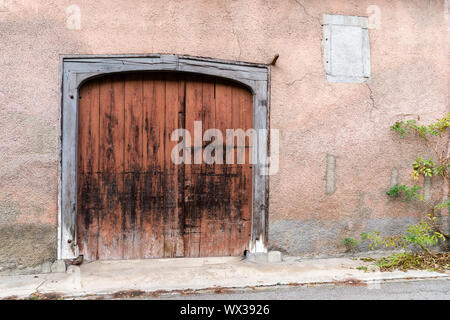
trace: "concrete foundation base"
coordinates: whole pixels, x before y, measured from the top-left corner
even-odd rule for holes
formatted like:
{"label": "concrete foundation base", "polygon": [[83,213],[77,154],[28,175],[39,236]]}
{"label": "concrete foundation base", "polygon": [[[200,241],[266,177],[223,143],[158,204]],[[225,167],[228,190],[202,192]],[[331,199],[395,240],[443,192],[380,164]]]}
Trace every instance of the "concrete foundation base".
{"label": "concrete foundation base", "polygon": [[249,261],[259,263],[272,263],[281,262],[282,260],[282,255],[280,251],[270,251],[266,253],[248,253],[245,258]]}
{"label": "concrete foundation base", "polygon": [[66,272],[66,264],[64,260],[55,260],[51,266],[51,272],[57,273],[61,273]]}

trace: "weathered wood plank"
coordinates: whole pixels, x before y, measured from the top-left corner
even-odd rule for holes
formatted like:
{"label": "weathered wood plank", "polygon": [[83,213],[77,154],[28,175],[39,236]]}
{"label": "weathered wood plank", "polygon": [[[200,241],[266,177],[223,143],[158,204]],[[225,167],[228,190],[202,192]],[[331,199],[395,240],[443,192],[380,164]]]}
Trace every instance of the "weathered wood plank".
{"label": "weathered wood plank", "polygon": [[[214,254],[216,230],[214,221],[216,218],[217,213],[215,203],[216,198],[213,196],[215,192],[214,183],[214,164],[207,164],[204,157],[201,167],[200,176],[197,180],[199,194],[194,195],[199,199],[195,210],[199,210],[201,213],[201,223],[200,230],[201,234],[200,243],[200,256],[209,256]],[[215,86],[211,79],[205,79],[202,83],[202,115],[201,119],[203,127],[203,136],[207,129],[215,127],[215,120],[216,116],[215,111]],[[208,142],[204,142],[202,150],[204,150]],[[197,193],[197,184],[195,187]]]}
{"label": "weathered wood plank", "polygon": [[123,258],[124,250],[124,243],[127,235],[122,232],[124,228],[125,218],[125,209],[122,204],[121,198],[124,188],[123,182],[124,164],[124,83],[123,76],[119,75],[105,78],[100,83],[100,137],[99,160],[99,167],[101,179],[99,184],[102,201],[99,220],[98,259],[119,259]]}
{"label": "weathered wood plank", "polygon": [[161,186],[160,174],[153,174],[157,172],[157,150],[160,149],[160,140],[158,134],[155,135],[155,131],[159,132],[162,124],[153,122],[159,113],[155,106],[155,83],[154,79],[147,77],[143,75],[142,92],[142,110],[143,114],[142,133],[142,186],[141,209],[141,239],[140,256],[143,258],[151,258],[154,253],[154,249],[157,239],[152,239],[154,220],[154,211],[157,210],[157,204],[158,186]]}
{"label": "weathered wood plank", "polygon": [[126,235],[123,242],[123,259],[141,258],[140,251],[142,230],[141,217],[142,177],[143,143],[143,134],[142,130],[143,126],[143,112],[142,93],[143,89],[142,82],[142,74],[126,74],[124,80],[125,107],[124,116],[124,191],[122,195],[122,207],[125,213],[122,232]]}
{"label": "weathered wood plank", "polygon": [[[185,207],[184,202],[185,196],[184,192],[185,180],[185,166],[185,164],[178,165],[177,184],[178,182],[178,195],[177,202],[178,200],[177,235],[177,241],[175,257],[180,257],[184,256],[185,250],[184,236],[185,228]],[[186,81],[184,76],[178,74],[178,129],[185,129],[186,123],[185,111],[186,97]],[[183,143],[186,143],[185,139]]]}
{"label": "weathered wood plank", "polygon": [[[236,228],[238,231],[239,245],[235,254],[242,254],[244,250],[248,249],[248,245],[251,232],[250,228],[252,224],[250,224],[252,212],[252,154],[253,146],[255,142],[251,134],[245,142],[245,155],[246,161],[242,168],[242,175],[240,196],[242,209],[239,221],[235,221],[237,224]],[[246,131],[253,128],[253,96],[243,88],[242,90],[240,100],[241,109],[240,116],[242,126],[244,131]]]}
{"label": "weathered wood plank", "polygon": [[[201,171],[202,152],[202,148],[192,149],[191,158],[192,164],[186,164],[185,169],[184,212],[184,217],[185,221],[184,230],[185,256],[197,257],[200,256],[201,211],[196,209],[197,195],[200,186],[197,181],[198,175]],[[185,118],[185,126],[187,130],[191,135],[192,142],[194,145],[194,122],[202,120],[202,93],[203,89],[202,85],[202,81],[200,77],[193,76],[186,83]],[[200,158],[200,164],[195,164],[196,158]],[[200,131],[200,137],[203,134]],[[201,146],[201,138],[199,143]]]}
{"label": "weathered wood plank", "polygon": [[79,112],[78,143],[78,217],[78,238],[79,252],[85,256],[87,260],[93,260],[97,258],[98,226],[98,196],[99,192],[98,185],[98,159],[99,137],[99,87],[97,83],[88,83],[80,92],[79,101],[80,114]]}
{"label": "weathered wood plank", "polygon": [[144,257],[148,258],[153,257],[164,257],[164,215],[165,211],[164,206],[164,166],[165,152],[164,148],[165,134],[165,80],[159,75],[145,75],[144,86],[144,95],[143,106],[145,114],[144,123],[143,156],[143,163],[145,175],[143,189],[143,214],[150,225],[146,225],[145,230],[145,238],[143,241]]}
{"label": "weathered wood plank", "polygon": [[184,252],[181,230],[179,228],[179,219],[181,214],[181,210],[179,198],[179,189],[178,182],[179,166],[174,163],[171,159],[172,150],[178,142],[170,140],[172,132],[178,128],[179,104],[179,87],[177,78],[173,75],[167,73],[166,78],[166,96],[165,129],[164,146],[165,144],[164,173],[164,204],[165,208],[164,219],[164,257],[174,257],[180,255]]}
{"label": "weathered wood plank", "polygon": [[226,232],[226,226],[229,221],[229,217],[231,197],[230,179],[229,174],[231,166],[225,163],[226,157],[226,130],[232,128],[231,117],[232,113],[231,106],[231,84],[216,79],[215,90],[215,112],[216,116],[215,121],[215,126],[222,134],[222,143],[223,147],[222,152],[222,158],[223,164],[216,164],[214,177],[215,197],[218,201],[216,207],[212,209],[217,211],[217,218],[214,223],[217,225],[217,229],[215,238],[216,242],[213,254],[219,256],[227,255],[233,244],[228,240]]}
{"label": "weathered wood plank", "polygon": [[255,95],[253,99],[253,127],[258,130],[257,155],[258,159],[257,164],[253,166],[253,202],[252,229],[250,252],[267,252],[267,245],[268,207],[268,155],[268,130],[268,109],[267,82],[261,81],[257,81],[254,87]]}
{"label": "weathered wood plank", "polygon": [[[236,138],[234,142],[234,162],[232,166],[231,183],[231,193],[230,198],[231,204],[231,208],[227,224],[228,238],[231,243],[238,244],[239,240],[238,230],[235,228],[237,220],[239,222],[242,212],[241,185],[241,181],[243,173],[243,165],[241,161],[239,153],[243,151],[239,145],[241,142]],[[241,120],[241,96],[243,93],[243,89],[236,87],[232,87],[232,107],[231,105],[232,112],[232,129],[239,129],[244,130],[243,123]],[[235,255],[235,245],[234,245],[229,248],[229,255]]]}

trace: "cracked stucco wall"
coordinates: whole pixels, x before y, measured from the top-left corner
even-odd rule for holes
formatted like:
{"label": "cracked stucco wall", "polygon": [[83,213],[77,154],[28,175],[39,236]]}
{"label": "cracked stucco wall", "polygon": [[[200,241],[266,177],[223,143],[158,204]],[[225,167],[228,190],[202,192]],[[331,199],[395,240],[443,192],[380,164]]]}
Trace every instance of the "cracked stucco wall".
{"label": "cracked stucco wall", "polygon": [[[59,167],[59,54],[174,53],[264,63],[268,63],[277,52],[281,55],[271,72],[271,127],[280,130],[280,171],[270,178],[270,246],[287,252],[301,255],[338,254],[344,251],[341,241],[345,237],[356,236],[362,231],[372,227],[381,231],[399,230],[420,216],[415,207],[409,204],[389,201],[384,194],[391,181],[394,167],[399,183],[410,183],[409,166],[418,152],[427,155],[422,146],[412,139],[400,140],[389,131],[389,125],[400,119],[419,118],[425,122],[432,121],[448,109],[448,52],[444,1],[376,0],[293,0],[279,1],[145,0],[121,1],[10,0],[1,3],[0,14],[0,161],[0,272],[30,272],[38,269],[42,263],[56,259],[57,199]],[[380,8],[380,28],[370,30],[372,77],[367,84],[326,83],[323,66],[321,18],[323,13],[366,16],[370,4]],[[67,9],[74,4],[80,9],[80,29],[71,29],[66,26],[73,12]],[[327,192],[327,154],[334,157],[333,192]],[[431,193],[433,197],[442,197],[442,184],[433,180]]]}

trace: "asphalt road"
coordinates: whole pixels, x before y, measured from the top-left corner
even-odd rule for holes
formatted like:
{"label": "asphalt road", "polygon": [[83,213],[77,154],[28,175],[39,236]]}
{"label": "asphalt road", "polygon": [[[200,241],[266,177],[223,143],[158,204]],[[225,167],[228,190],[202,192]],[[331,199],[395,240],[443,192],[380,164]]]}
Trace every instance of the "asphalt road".
{"label": "asphalt road", "polygon": [[[276,299],[283,300],[348,300],[346,299],[355,300],[365,299],[374,300],[414,300],[418,299],[427,300],[450,300],[450,279],[439,279],[437,280],[427,280],[413,281],[391,282],[366,286],[364,285],[335,285],[331,286],[326,285],[311,287],[284,287],[259,288],[243,290],[229,291],[222,293],[208,293],[185,295],[168,295],[156,297],[147,297],[147,299],[182,299],[184,300],[197,299],[252,300]],[[138,299],[145,299],[143,296]]]}

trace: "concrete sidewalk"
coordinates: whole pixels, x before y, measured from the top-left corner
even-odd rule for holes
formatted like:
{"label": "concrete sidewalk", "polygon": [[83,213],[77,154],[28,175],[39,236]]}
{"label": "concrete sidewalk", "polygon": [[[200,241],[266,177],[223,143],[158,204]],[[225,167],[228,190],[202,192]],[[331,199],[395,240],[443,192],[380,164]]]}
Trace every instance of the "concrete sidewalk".
{"label": "concrete sidewalk", "polygon": [[376,288],[380,283],[392,280],[450,278],[450,274],[424,271],[366,272],[355,269],[359,266],[371,264],[362,261],[348,258],[320,259],[302,259],[294,257],[284,257],[283,262],[273,263],[258,263],[234,257],[218,258],[193,258],[107,261],[97,261],[77,266],[70,266],[66,272],[19,276],[0,276],[0,298],[25,298],[35,294],[51,297],[63,296],[67,298],[74,297],[131,294],[143,294],[195,292],[197,290],[219,290],[229,288],[259,287],[281,285],[316,285],[321,284],[358,285]]}

